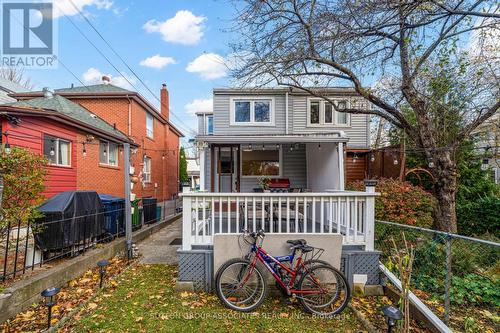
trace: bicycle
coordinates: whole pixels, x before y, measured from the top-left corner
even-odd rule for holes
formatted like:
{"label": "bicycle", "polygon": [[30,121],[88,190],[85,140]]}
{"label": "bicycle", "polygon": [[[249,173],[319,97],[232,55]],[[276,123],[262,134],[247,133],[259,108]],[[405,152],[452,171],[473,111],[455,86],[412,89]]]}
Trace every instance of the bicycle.
{"label": "bicycle", "polygon": [[[264,265],[276,280],[277,284],[286,296],[298,299],[306,312],[323,316],[330,316],[340,313],[348,304],[350,297],[350,290],[346,279],[342,273],[329,264],[317,259],[325,250],[310,246],[303,240],[290,240],[286,242],[291,245],[291,254],[283,256],[270,256],[261,245],[265,236],[263,230],[257,232],[249,233],[245,231],[241,237],[251,246],[250,251],[244,258],[235,258],[228,261],[221,266],[216,275],[216,291],[219,298],[227,308],[243,312],[251,312],[261,305],[267,296],[268,286],[261,268],[256,264],[259,262]],[[254,240],[249,242],[246,237],[250,237]]]}

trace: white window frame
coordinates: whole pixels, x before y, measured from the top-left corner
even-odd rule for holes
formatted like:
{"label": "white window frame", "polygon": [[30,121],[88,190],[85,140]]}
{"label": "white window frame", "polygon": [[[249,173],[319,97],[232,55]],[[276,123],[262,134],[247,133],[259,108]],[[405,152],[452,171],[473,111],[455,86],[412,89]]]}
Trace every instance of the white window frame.
{"label": "white window frame", "polygon": [[[118,167],[119,163],[119,145],[115,143],[104,140],[99,140],[99,164],[102,165],[116,167]],[[110,164],[109,162],[110,150],[109,148],[110,144],[117,146],[116,147],[116,164]],[[106,145],[106,156],[107,162],[103,163],[100,159],[100,145],[102,144],[105,143]]]}
{"label": "white window frame", "polygon": [[[320,98],[307,98],[307,127],[351,127],[351,115],[347,112],[347,123],[339,123],[338,118],[339,112],[332,108],[333,116],[332,123],[325,123],[325,106],[328,102]],[[319,115],[319,124],[311,123],[311,102],[318,101],[320,102]],[[333,99],[334,103],[345,101],[346,103],[346,108],[349,108],[350,103],[349,99],[342,99],[336,98]]]}
{"label": "white window frame", "polygon": [[[206,114],[205,117],[205,134],[208,135],[213,135],[214,125],[213,114]],[[212,133],[209,132],[209,118],[212,118]]]}
{"label": "white window frame", "polygon": [[[275,126],[275,97],[271,96],[240,96],[236,97],[230,97],[230,126]],[[266,100],[270,101],[270,116],[268,122],[255,122],[255,102],[261,101]],[[245,102],[250,102],[250,122],[236,122],[235,117],[235,103],[240,101]]]}
{"label": "white window frame", "polygon": [[[152,161],[151,157],[145,155],[143,159],[143,166],[142,177],[144,182],[147,183],[151,183],[151,165]],[[146,170],[146,166],[147,166],[146,160],[150,161],[149,162],[148,167],[149,165],[149,170]]]}
{"label": "white window frame", "polygon": [[[44,132],[43,137],[43,143],[45,146],[45,136],[48,136],[54,138],[54,152],[55,160],[58,161],[59,159],[59,149],[58,149],[60,141],[64,142],[69,143],[69,155],[68,164],[64,164],[54,163],[50,162],[50,159],[48,164],[52,166],[64,167],[71,168],[72,166],[72,141],[62,138],[57,137],[53,135]],[[43,148],[42,151],[45,157],[44,151],[44,149]]]}
{"label": "white window frame", "polygon": [[[146,136],[151,139],[155,138],[154,137],[154,116],[147,112],[146,115]],[[151,129],[148,128],[148,120],[151,119]]]}
{"label": "white window frame", "polygon": [[[279,175],[270,176],[264,175],[259,176],[257,175],[243,175],[242,164],[243,166],[243,154],[244,150],[240,148],[240,167],[239,165],[240,171],[240,177],[242,178],[253,179],[257,179],[262,177],[266,177],[272,179],[278,179],[283,177],[283,149],[280,145],[279,152]],[[267,149],[270,150],[277,150],[274,148],[272,149]],[[258,146],[258,144],[254,144],[253,146]],[[255,150],[260,150],[258,149],[252,149]]]}

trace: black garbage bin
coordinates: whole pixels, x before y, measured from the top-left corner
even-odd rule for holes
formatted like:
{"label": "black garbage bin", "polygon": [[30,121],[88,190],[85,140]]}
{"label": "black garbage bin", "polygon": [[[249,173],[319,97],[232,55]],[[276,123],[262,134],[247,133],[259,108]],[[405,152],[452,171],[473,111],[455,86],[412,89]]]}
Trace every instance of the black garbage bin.
{"label": "black garbage bin", "polygon": [[142,198],[143,214],[144,218],[144,223],[146,224],[150,224],[156,222],[157,222],[157,214],[156,210],[157,204],[157,198],[147,197],[146,198]]}

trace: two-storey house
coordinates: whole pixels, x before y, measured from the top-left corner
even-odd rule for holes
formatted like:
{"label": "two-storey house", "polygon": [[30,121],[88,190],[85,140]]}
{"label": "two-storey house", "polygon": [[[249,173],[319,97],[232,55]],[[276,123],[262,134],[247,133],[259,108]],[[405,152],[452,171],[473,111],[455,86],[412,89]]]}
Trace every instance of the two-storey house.
{"label": "two-storey house", "polygon": [[[139,93],[112,85],[108,77],[103,77],[102,84],[56,89],[55,93],[81,106],[101,118],[115,128],[123,133],[137,145],[131,155],[131,164],[134,174],[141,180],[133,187],[132,191],[138,198],[145,197],[155,197],[160,202],[176,196],[179,188],[179,140],[183,135],[169,120],[169,94],[165,84],[161,87],[160,94],[161,105],[159,110]],[[82,175],[78,188],[101,188],[104,183],[108,193],[117,193],[124,185],[111,178],[96,177],[96,172],[89,170],[88,174]],[[99,144],[100,157],[98,169],[115,169],[120,167],[119,162],[116,156],[110,161],[111,156],[117,155],[118,150],[111,141],[101,140]],[[30,92],[11,95],[20,100],[43,96],[43,92]]]}
{"label": "two-storey house", "polygon": [[195,288],[210,289],[213,276],[222,263],[245,253],[245,245],[237,240],[242,230],[255,231],[261,229],[266,233],[264,246],[273,246],[273,255],[283,255],[288,253],[287,239],[303,238],[313,245],[325,249],[325,260],[342,269],[352,285],[356,279],[366,285],[378,285],[378,253],[374,251],[374,199],[376,195],[372,182],[367,183],[366,192],[345,191],[346,177],[346,159],[350,155],[353,164],[361,162],[360,154],[369,150],[369,116],[362,114],[351,114],[336,111],[345,108],[368,108],[367,103],[350,88],[324,88],[320,93],[337,104],[337,108],[322,99],[298,90],[286,88],[234,89],[223,88],[213,90],[213,112],[198,113],[199,133],[195,139],[200,155],[200,191],[183,193],[183,231],[182,248],[179,252],[179,282],[192,282]]}
{"label": "two-storey house", "polygon": [[[346,182],[365,177],[366,154],[369,150],[369,116],[362,114],[350,114],[338,112],[328,103],[319,98],[312,97],[304,92],[285,88],[243,90],[237,89],[215,89],[213,98],[214,102],[213,113],[198,113],[198,132],[197,141],[203,143],[200,159],[201,186],[203,190],[215,192],[250,192],[259,187],[258,179],[263,176],[275,179],[283,179],[290,188],[301,191],[343,190]],[[327,95],[341,106],[349,107],[354,104],[369,107],[351,88],[331,88],[326,91]]]}

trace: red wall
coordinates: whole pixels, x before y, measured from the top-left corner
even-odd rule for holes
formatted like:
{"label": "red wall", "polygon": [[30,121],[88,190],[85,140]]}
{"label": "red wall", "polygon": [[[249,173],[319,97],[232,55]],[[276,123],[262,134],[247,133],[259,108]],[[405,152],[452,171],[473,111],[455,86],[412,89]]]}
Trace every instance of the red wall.
{"label": "red wall", "polygon": [[[76,154],[77,136],[77,132],[70,127],[41,117],[22,117],[20,125],[15,125],[11,124],[2,118],[2,133],[9,132],[8,141],[11,146],[16,146],[26,148],[38,154],[43,154],[43,135],[46,134],[65,139],[71,142],[71,166],[69,167],[48,165],[47,170],[47,175],[45,180],[46,188],[44,194],[48,198],[60,192],[73,190],[77,190],[77,158]],[[5,136],[4,135],[1,142],[5,142]]]}

